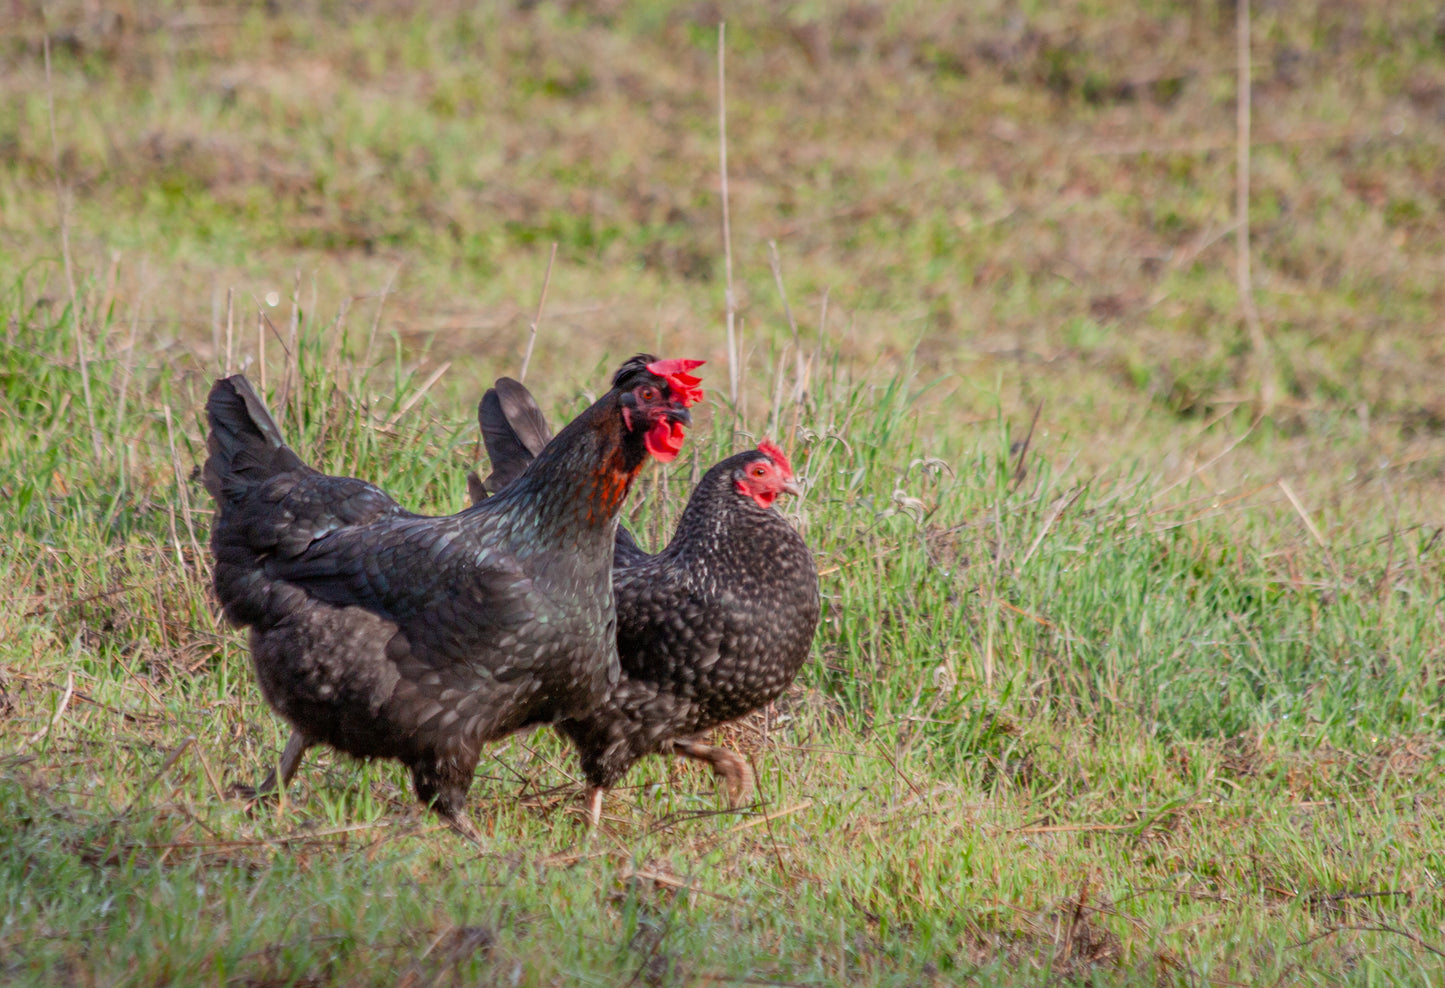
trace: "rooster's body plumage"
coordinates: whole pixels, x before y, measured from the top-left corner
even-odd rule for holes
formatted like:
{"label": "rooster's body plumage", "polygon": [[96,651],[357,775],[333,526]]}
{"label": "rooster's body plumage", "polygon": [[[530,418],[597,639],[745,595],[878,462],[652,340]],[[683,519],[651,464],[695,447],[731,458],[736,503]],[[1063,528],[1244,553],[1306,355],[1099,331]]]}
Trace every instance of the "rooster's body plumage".
{"label": "rooster's body plumage", "polygon": [[[672,428],[687,420],[686,404],[669,396],[669,381],[647,370],[648,358],[635,358],[619,371],[612,390],[562,431],[503,495],[448,517],[425,517],[407,511],[379,488],[360,480],[325,475],[307,466],[288,447],[247,380],[238,376],[216,382],[206,406],[211,427],[204,479],[218,506],[212,535],[216,592],[230,621],[250,628],[253,662],[264,697],[294,729],[277,771],[283,789],[307,747],[321,742],[358,757],[396,757],[410,768],[417,797],[470,836],[463,803],[483,744],[526,726],[586,715],[618,678],[611,567],[618,512],[632,481],[654,447],[649,430]],[[639,402],[643,389],[661,401]]]}

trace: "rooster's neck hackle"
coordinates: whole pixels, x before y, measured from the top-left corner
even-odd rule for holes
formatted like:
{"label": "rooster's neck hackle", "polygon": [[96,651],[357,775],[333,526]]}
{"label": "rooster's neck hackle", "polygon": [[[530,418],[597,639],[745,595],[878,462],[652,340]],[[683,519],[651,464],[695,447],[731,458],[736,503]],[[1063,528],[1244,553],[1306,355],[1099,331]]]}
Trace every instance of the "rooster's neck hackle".
{"label": "rooster's neck hackle", "polygon": [[534,501],[537,507],[536,521],[540,532],[548,532],[566,538],[576,537],[583,530],[596,530],[610,547],[614,524],[633,483],[648,457],[641,439],[625,430],[617,392],[612,392],[567,425],[536,459],[508,492],[511,496]]}

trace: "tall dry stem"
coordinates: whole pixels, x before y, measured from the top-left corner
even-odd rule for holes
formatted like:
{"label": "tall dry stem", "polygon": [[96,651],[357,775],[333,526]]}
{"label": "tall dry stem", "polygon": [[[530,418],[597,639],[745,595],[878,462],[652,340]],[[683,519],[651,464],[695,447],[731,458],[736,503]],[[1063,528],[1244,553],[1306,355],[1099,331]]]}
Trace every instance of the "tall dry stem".
{"label": "tall dry stem", "polygon": [[1254,364],[1259,386],[1259,399],[1261,413],[1268,414],[1275,401],[1275,387],[1273,361],[1253,295],[1251,270],[1249,213],[1251,154],[1251,110],[1250,11],[1249,0],[1237,0],[1236,37],[1237,73],[1236,194],[1236,241],[1237,245],[1236,274],[1237,294],[1255,358]]}
{"label": "tall dry stem", "polygon": [[76,348],[89,427],[95,456],[100,459],[103,453],[103,446],[96,423],[90,381],[89,368],[69,240],[69,220],[66,195],[62,182],[55,118],[53,84],[48,24],[42,4],[43,49],[46,84],[46,95],[54,181],[63,264],[71,303],[70,312],[75,335]]}
{"label": "tall dry stem", "polygon": [[534,346],[547,295],[551,275],[557,251],[558,244],[554,241],[551,245],[549,258],[540,295],[536,315],[530,324],[528,340],[523,360],[519,372],[518,381],[524,383]]}
{"label": "tall dry stem", "polygon": [[791,332],[795,356],[795,380],[792,395],[793,402],[801,402],[806,389],[805,376],[805,361],[798,326],[790,305],[782,276],[780,259],[775,240],[768,240],[771,268]]}
{"label": "tall dry stem", "polygon": [[730,399],[735,407],[738,400],[738,343],[735,324],[736,312],[736,298],[734,289],[728,183],[726,116],[725,61],[725,22],[720,22],[718,28],[718,102],[720,181],[725,262],[725,300]]}

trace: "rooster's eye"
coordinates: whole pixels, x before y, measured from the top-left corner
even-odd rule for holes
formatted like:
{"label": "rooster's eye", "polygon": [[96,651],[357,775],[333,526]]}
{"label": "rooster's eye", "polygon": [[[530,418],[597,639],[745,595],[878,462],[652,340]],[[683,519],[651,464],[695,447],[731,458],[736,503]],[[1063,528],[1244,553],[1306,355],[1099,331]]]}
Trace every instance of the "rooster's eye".
{"label": "rooster's eye", "polygon": [[657,392],[655,388],[649,386],[642,389],[640,396],[644,402],[651,402],[657,400]]}

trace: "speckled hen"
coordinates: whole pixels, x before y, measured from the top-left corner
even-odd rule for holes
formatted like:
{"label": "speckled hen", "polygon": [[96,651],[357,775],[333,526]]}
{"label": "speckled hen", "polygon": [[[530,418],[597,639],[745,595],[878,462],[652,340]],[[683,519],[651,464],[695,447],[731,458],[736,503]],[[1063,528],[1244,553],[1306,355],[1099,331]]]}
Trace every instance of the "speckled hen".
{"label": "speckled hen", "polygon": [[[599,819],[602,797],[642,756],[669,751],[708,762],[724,780],[733,806],[742,803],[751,788],[751,769],[737,753],[697,741],[696,734],[765,706],[788,688],[809,653],[821,611],[814,558],[801,537],[772,506],[779,493],[797,493],[788,459],[778,447],[764,442],[759,448],[734,455],[713,466],[697,485],[666,548],[655,556],[642,550],[625,528],[619,527],[614,568],[621,677],[595,709],[560,719],[555,727],[576,745],[589,786],[586,809],[593,824]],[[470,477],[474,499],[499,490],[504,497],[548,437],[545,421],[524,386],[504,377],[483,397],[478,414],[494,472],[483,482]]]}
{"label": "speckled hen", "polygon": [[700,396],[692,361],[658,361],[644,354],[621,366],[609,391],[547,444],[504,494],[449,517],[425,517],[409,512],[378,488],[361,480],[328,476],[309,467],[285,445],[274,422],[244,376],[219,380],[208,397],[209,451],[203,478],[217,505],[212,535],[215,590],[230,621],[250,628],[251,653],[262,694],[294,730],[276,769],[260,788],[262,792],[287,785],[307,748],[320,742],[356,756],[397,758],[409,767],[417,797],[468,838],[477,836],[465,813],[465,800],[482,744],[525,726],[587,715],[606,695],[618,676],[611,568],[618,511],[649,454],[670,461],[681,447],[690,404]]}

